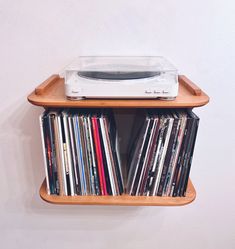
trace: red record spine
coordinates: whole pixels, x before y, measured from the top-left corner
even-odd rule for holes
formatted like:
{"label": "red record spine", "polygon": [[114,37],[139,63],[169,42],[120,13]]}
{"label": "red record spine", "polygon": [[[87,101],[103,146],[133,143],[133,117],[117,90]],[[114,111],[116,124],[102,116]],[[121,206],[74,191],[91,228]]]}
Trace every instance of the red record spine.
{"label": "red record spine", "polygon": [[99,134],[97,120],[95,117],[92,117],[92,125],[94,136],[95,147],[97,158],[98,170],[100,182],[101,194],[103,195],[107,195],[107,190],[104,171],[103,159],[101,149],[100,139]]}

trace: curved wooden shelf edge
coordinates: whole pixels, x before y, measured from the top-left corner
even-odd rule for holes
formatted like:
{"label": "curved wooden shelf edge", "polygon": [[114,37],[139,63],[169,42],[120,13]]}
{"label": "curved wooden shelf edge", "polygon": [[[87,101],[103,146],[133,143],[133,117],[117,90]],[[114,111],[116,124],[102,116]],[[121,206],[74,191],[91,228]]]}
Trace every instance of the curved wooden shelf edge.
{"label": "curved wooden shelf edge", "polygon": [[193,95],[198,96],[202,95],[202,90],[195,84],[189,79],[184,75],[179,75],[178,79],[180,84],[184,85],[184,87],[190,91]]}
{"label": "curved wooden shelf edge", "polygon": [[55,74],[51,76],[37,87],[36,87],[34,92],[35,92],[36,95],[41,95],[45,94],[46,91],[60,78],[58,74]]}
{"label": "curved wooden shelf edge", "polygon": [[40,191],[40,195],[43,200],[49,203],[53,204],[57,204],[90,205],[107,205],[130,206],[181,206],[186,205],[192,202],[196,197],[196,191],[190,179],[189,181],[187,191],[185,197],[166,197],[148,196],[150,197],[142,196],[131,196],[127,195],[115,196],[66,196],[48,195],[46,189],[46,182],[45,179],[41,186]]}

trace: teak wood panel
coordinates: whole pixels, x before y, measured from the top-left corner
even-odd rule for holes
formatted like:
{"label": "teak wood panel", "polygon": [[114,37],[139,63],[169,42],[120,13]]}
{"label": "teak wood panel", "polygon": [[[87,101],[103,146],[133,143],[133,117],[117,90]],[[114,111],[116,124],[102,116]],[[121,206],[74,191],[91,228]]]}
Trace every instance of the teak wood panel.
{"label": "teak wood panel", "polygon": [[180,206],[188,204],[192,202],[196,197],[196,192],[192,183],[190,179],[189,180],[188,185],[185,197],[165,197],[151,196],[145,197],[147,196],[132,196],[128,195],[114,196],[68,196],[48,195],[46,189],[46,181],[43,182],[40,189],[40,195],[43,200],[50,203],[55,204],[63,204],[86,205],[108,205],[131,206]]}
{"label": "teak wood panel", "polygon": [[175,100],[170,101],[154,99],[92,99],[72,100],[68,100],[65,95],[64,83],[64,79],[59,77],[58,75],[53,75],[45,81],[35,89],[35,91],[28,96],[28,101],[35,105],[47,107],[86,107],[90,108],[94,107],[127,108],[191,108],[206,105],[209,101],[209,97],[197,86],[186,77],[182,75],[179,78],[179,93]]}

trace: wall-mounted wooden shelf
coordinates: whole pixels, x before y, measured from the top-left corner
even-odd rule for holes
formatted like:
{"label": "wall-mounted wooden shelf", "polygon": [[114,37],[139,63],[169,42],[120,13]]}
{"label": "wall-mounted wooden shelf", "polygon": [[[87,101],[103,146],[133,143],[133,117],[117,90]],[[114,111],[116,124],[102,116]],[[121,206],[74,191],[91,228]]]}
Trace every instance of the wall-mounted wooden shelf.
{"label": "wall-mounted wooden shelf", "polygon": [[[83,108],[81,107],[92,108],[94,107],[99,108],[192,108],[202,106],[209,102],[209,97],[197,86],[186,77],[181,75],[179,78],[179,93],[176,99],[172,101],[168,101],[153,99],[95,99],[71,100],[67,100],[64,93],[64,79],[59,77],[58,75],[53,75],[36,88],[28,97],[28,101],[33,104],[38,106],[49,107],[60,107]],[[48,195],[46,191],[46,182],[44,181],[40,189],[40,195],[42,199],[50,203],[59,204],[99,205],[113,205],[136,206],[179,206],[191,203],[196,198],[196,192],[190,179],[189,181],[185,197],[179,197],[135,196],[124,195],[118,196],[66,196]]]}

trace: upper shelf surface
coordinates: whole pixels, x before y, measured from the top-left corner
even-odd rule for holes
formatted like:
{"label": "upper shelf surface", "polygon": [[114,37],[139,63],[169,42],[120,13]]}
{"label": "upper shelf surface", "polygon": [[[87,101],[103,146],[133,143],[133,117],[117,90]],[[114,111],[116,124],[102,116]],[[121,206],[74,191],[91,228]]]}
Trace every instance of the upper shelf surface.
{"label": "upper shelf surface", "polygon": [[209,98],[202,90],[183,75],[179,76],[179,93],[176,99],[171,101],[162,100],[154,99],[92,99],[72,100],[68,100],[65,95],[64,82],[64,78],[61,78],[57,75],[53,75],[45,81],[34,90],[28,97],[29,102],[35,105],[47,107],[100,107],[123,108],[186,108],[190,108],[202,106],[209,102]]}

